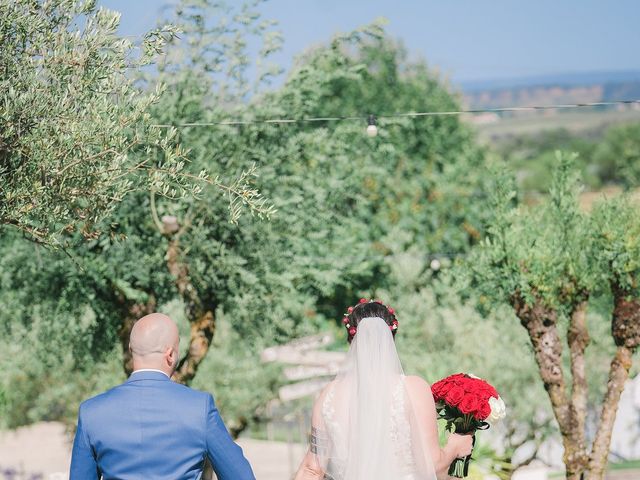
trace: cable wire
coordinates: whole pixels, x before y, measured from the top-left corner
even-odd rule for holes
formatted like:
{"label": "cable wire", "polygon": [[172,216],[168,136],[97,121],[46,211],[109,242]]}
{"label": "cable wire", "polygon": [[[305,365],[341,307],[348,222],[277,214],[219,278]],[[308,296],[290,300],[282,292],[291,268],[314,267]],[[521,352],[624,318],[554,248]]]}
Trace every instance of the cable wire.
{"label": "cable wire", "polygon": [[[543,105],[488,108],[459,110],[455,111],[439,111],[415,112],[375,115],[375,119],[438,116],[445,116],[469,114],[509,112],[534,111],[560,109],[573,109],[591,107],[622,105],[640,104],[640,100],[619,100],[615,101]],[[288,124],[356,120],[366,122],[370,115],[356,116],[311,117],[298,119],[286,118],[281,118],[246,120],[224,120],[212,122],[192,122],[177,124],[155,124],[151,126],[158,128],[180,128],[216,126],[236,126],[258,124]]]}

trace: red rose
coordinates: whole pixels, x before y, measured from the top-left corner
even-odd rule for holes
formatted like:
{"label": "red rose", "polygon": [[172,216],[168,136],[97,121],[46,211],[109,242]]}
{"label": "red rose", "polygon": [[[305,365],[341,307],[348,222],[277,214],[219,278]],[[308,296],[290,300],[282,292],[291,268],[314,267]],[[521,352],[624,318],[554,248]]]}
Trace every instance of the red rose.
{"label": "red rose", "polygon": [[446,390],[445,386],[443,382],[436,382],[431,388],[433,396],[434,396],[436,400],[437,400],[443,397],[446,392]]}
{"label": "red rose", "polygon": [[491,395],[486,391],[481,391],[478,395],[478,397],[481,402],[489,404],[488,403],[490,397],[491,399]]}
{"label": "red rose", "polygon": [[458,405],[458,408],[464,415],[474,413],[478,409],[479,405],[478,400],[475,395],[469,394],[464,396]]}
{"label": "red rose", "polygon": [[454,385],[446,394],[445,399],[448,404],[454,406],[458,405],[463,399],[465,395],[465,391],[461,387]]}
{"label": "red rose", "polygon": [[484,420],[489,416],[491,412],[491,408],[487,400],[486,402],[482,402],[474,415],[474,417],[478,420]]}
{"label": "red rose", "polygon": [[466,381],[468,382],[462,382],[462,385],[466,392],[471,393],[477,394],[478,392],[478,386],[474,383],[476,382],[470,382]]}

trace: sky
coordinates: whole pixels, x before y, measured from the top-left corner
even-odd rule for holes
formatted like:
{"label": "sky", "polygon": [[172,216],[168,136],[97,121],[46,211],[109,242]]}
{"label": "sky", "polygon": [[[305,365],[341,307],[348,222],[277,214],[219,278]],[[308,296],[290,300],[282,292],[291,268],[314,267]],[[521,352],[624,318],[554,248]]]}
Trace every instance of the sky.
{"label": "sky", "polygon": [[[452,81],[458,83],[587,72],[640,71],[640,27],[640,0],[634,0],[438,0],[269,0],[259,8],[264,17],[278,21],[285,40],[284,49],[273,59],[286,68],[291,65],[292,59],[307,47],[329,40],[334,33],[348,31],[382,17],[388,19],[387,31],[393,36],[402,40],[412,56],[421,57]],[[156,25],[159,10],[166,0],[98,0],[100,5],[122,12],[121,34],[139,35]]]}

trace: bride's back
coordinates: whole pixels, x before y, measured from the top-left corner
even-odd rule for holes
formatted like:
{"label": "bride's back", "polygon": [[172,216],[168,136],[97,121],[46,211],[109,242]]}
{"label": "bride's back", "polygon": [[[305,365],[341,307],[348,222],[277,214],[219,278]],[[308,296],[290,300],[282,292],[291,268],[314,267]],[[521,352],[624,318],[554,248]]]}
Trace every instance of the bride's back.
{"label": "bride's back", "polygon": [[[414,473],[416,469],[412,445],[411,416],[411,405],[405,385],[405,376],[399,376],[395,385],[390,388],[391,401],[387,419],[373,418],[368,419],[360,417],[357,421],[369,423],[370,430],[378,431],[374,436],[363,438],[360,446],[362,451],[373,453],[376,449],[375,444],[380,442],[380,437],[384,436],[389,440],[390,450],[385,450],[386,454],[380,457],[375,457],[371,454],[367,455],[371,470],[378,472],[384,471],[388,466],[405,477],[411,479],[410,474]],[[326,391],[318,405],[327,436],[330,441],[332,450],[337,453],[329,458],[331,465],[327,465],[327,470],[333,472],[334,478],[338,479],[345,478],[348,464],[354,462],[356,458],[348,458],[350,450],[349,445],[349,428],[359,428],[340,420],[350,416],[346,406],[350,404],[348,386],[339,384],[335,380],[327,387]],[[385,431],[378,430],[383,427]],[[363,400],[358,398],[358,403]]]}
{"label": "bride's back", "polygon": [[356,305],[345,317],[345,326],[348,330],[351,345],[345,366],[337,378],[324,389],[313,408],[312,449],[326,478],[340,480],[434,479],[432,464],[423,443],[423,438],[413,406],[417,399],[413,399],[415,388],[408,388],[416,382],[404,376],[393,339],[398,324],[393,311],[377,301]]}

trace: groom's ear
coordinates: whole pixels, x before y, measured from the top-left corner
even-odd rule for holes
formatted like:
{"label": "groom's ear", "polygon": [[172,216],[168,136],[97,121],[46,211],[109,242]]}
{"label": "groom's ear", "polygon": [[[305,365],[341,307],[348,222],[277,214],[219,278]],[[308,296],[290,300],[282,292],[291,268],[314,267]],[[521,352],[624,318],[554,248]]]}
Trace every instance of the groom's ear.
{"label": "groom's ear", "polygon": [[173,347],[169,347],[168,352],[167,352],[169,357],[168,359],[171,367],[176,367],[178,363],[178,353],[177,349]]}

